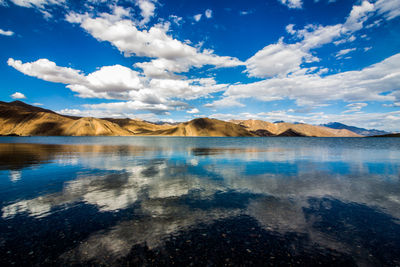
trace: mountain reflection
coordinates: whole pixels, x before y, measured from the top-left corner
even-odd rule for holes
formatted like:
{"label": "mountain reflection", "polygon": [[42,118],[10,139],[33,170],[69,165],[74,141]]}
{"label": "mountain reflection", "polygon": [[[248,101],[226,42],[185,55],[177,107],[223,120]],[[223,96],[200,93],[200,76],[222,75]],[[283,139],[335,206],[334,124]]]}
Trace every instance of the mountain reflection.
{"label": "mountain reflection", "polygon": [[[0,144],[1,169],[9,171],[9,179],[17,185],[24,182],[24,173],[31,165],[43,168],[47,165],[63,169],[71,167],[77,168],[73,177],[63,182],[61,189],[51,192],[44,192],[32,198],[20,198],[2,205],[2,219],[8,221],[25,216],[42,220],[83,205],[93,206],[101,213],[111,213],[118,217],[119,212],[132,210],[133,217],[117,219],[110,227],[92,232],[76,245],[61,253],[59,259],[64,262],[77,263],[88,262],[114,265],[119,260],[132,254],[133,246],[143,246],[151,250],[162,248],[174,240],[202,228],[214,228],[218,223],[241,219],[250,224],[252,219],[257,225],[256,236],[283,239],[294,234],[291,238],[306,240],[307,246],[293,241],[292,246],[304,251],[312,244],[324,250],[353,255],[357,261],[365,261],[365,250],[372,255],[369,263],[383,261],[367,243],[367,239],[361,231],[354,231],[353,227],[368,228],[372,225],[367,221],[363,227],[352,216],[372,215],[390,226],[388,237],[372,232],[370,237],[382,242],[389,240],[397,252],[400,247],[399,238],[392,237],[400,233],[400,198],[399,163],[379,160],[382,156],[379,152],[373,163],[365,162],[361,152],[356,150],[351,161],[339,160],[340,154],[331,155],[329,147],[315,148],[325,152],[319,159],[310,148],[292,149],[285,147],[250,148],[220,147],[213,148],[199,147],[187,147],[174,150],[169,147],[130,145],[50,145],[28,144]],[[341,218],[343,212],[338,212],[338,206],[352,210],[353,215]],[[346,233],[355,233],[358,244],[342,235]],[[220,232],[223,238],[228,233]],[[201,234],[195,238],[204,238]],[[330,224],[334,226],[321,227]]]}

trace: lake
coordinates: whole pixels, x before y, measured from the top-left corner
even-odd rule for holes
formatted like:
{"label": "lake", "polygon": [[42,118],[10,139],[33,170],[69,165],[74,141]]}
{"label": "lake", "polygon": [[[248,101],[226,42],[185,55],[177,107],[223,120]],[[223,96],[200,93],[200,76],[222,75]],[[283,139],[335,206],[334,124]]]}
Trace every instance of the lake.
{"label": "lake", "polygon": [[0,266],[102,265],[107,266],[175,265],[184,266],[258,265],[337,266],[400,266],[400,138],[212,138],[145,137],[0,137]]}

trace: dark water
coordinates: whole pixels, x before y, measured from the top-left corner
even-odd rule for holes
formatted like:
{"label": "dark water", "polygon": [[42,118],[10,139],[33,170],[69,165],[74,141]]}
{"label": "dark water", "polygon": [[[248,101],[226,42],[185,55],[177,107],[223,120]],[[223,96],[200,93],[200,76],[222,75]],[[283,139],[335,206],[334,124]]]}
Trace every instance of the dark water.
{"label": "dark water", "polygon": [[229,138],[89,137],[59,137],[29,138],[1,137],[0,145],[0,266],[57,266],[61,265],[150,266],[172,265],[185,266],[261,265],[338,266],[400,266],[400,139],[390,138]]}

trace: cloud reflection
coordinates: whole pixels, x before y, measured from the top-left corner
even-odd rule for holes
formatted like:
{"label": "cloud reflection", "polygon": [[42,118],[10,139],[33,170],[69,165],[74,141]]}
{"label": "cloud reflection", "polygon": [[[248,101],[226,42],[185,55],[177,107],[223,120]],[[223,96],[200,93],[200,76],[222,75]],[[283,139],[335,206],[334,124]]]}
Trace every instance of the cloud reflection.
{"label": "cloud reflection", "polygon": [[[55,208],[67,209],[78,202],[97,207],[100,212],[112,212],[133,208],[137,218],[116,223],[112,228],[93,233],[78,246],[65,253],[62,258],[77,262],[95,260],[106,262],[127,255],[134,244],[144,244],[151,248],[162,246],[165,239],[180,232],[194,228],[200,224],[212,224],[214,221],[242,214],[248,215],[256,219],[265,230],[283,234],[291,232],[307,234],[311,241],[323,247],[349,252],[349,248],[331,236],[314,228],[314,223],[321,219],[317,216],[306,216],[305,210],[310,208],[310,199],[334,199],[346,203],[357,203],[376,209],[393,217],[393,223],[399,223],[400,217],[400,193],[399,165],[379,161],[380,153],[374,162],[381,163],[385,166],[380,172],[371,172],[371,166],[354,158],[343,167],[346,171],[332,170],[330,152],[317,161],[307,149],[296,151],[286,149],[258,150],[212,148],[190,149],[188,154],[182,149],[171,155],[171,149],[113,146],[82,146],[78,148],[71,146],[60,146],[49,151],[49,147],[40,147],[39,151],[41,160],[50,158],[57,159],[54,164],[69,166],[80,165],[88,171],[77,174],[75,179],[65,182],[61,191],[42,195],[31,199],[19,200],[2,207],[2,219],[12,219],[15,215],[24,214],[37,218],[44,218],[52,213]],[[226,199],[231,205],[221,206],[208,204],[217,199],[221,192],[234,192],[241,196],[251,194],[251,199],[235,202],[230,196]],[[329,200],[324,207],[329,210]],[[291,171],[283,169],[278,168],[291,168]],[[356,153],[362,159],[363,155]],[[71,161],[71,154],[75,155]]]}

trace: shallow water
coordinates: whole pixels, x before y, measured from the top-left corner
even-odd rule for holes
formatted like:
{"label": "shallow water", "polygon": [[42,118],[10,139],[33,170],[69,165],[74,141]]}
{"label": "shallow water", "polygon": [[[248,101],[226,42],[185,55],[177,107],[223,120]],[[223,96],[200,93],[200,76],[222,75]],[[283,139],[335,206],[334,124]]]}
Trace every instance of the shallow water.
{"label": "shallow water", "polygon": [[0,137],[0,265],[28,266],[33,265],[98,265],[121,266],[144,265],[269,265],[400,266],[400,139],[392,138],[184,138],[162,137]]}

